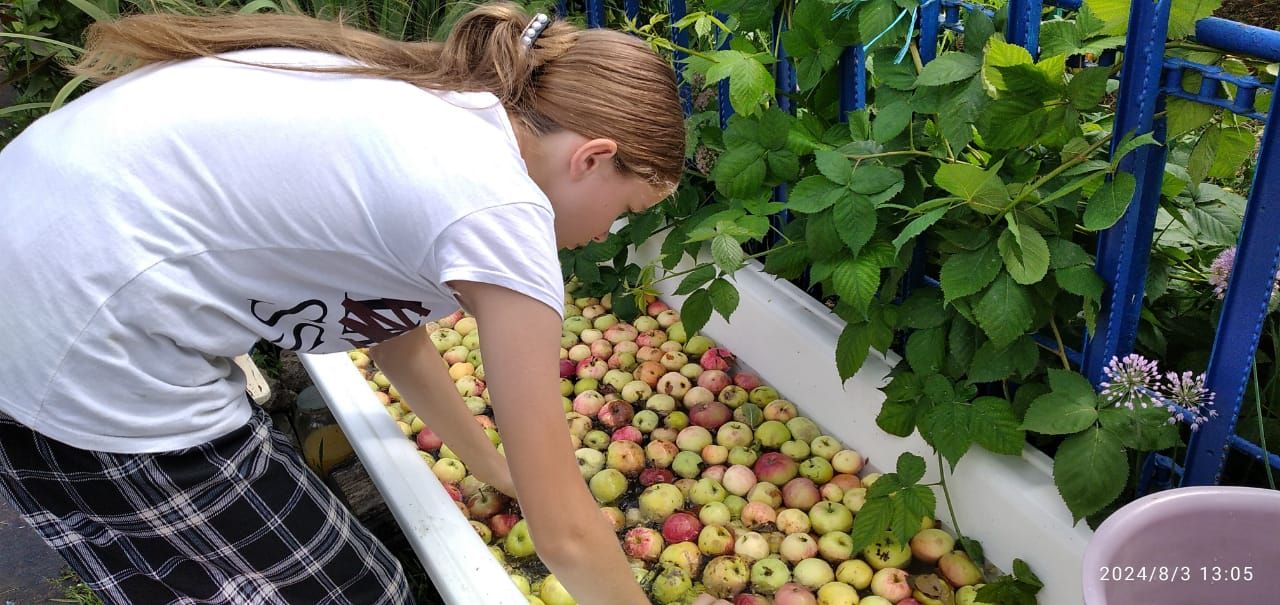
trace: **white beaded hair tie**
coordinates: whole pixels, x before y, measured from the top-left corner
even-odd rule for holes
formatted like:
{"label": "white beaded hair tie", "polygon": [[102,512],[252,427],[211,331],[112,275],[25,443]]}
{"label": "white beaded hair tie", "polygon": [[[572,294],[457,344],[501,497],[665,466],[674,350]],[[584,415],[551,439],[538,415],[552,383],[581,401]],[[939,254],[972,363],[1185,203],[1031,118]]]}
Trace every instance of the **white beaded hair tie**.
{"label": "white beaded hair tie", "polygon": [[548,15],[541,13],[537,13],[524,31],[521,37],[524,47],[532,47],[534,42],[546,28],[550,21]]}

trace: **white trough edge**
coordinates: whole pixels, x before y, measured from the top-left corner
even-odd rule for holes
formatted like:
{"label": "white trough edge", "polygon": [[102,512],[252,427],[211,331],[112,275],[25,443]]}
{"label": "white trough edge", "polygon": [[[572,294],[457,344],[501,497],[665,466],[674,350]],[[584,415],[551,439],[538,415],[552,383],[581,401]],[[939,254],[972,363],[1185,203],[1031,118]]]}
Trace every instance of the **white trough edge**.
{"label": "white trough edge", "polygon": [[[733,351],[826,432],[862,452],[876,470],[892,472],[898,455],[907,450],[926,458],[929,469],[924,482],[937,481],[939,468],[931,448],[916,434],[902,439],[884,432],[874,423],[884,399],[879,389],[898,357],[872,351],[862,369],[843,386],[834,363],[836,340],[845,323],[792,284],[764,273],[759,263],[753,261],[732,276],[742,298],[730,324],[715,314],[701,332]],[[426,469],[415,448],[385,412],[345,353],[299,356],[445,601],[451,604],[527,605],[524,599],[433,475]],[[1024,559],[1046,584],[1038,597],[1041,605],[1079,605],[1082,601],[1082,557],[1092,532],[1083,522],[1075,526],[1053,483],[1051,459],[1028,445],[1020,457],[996,455],[974,446],[947,478],[954,506],[966,534],[982,542],[987,557],[1002,570],[1010,571],[1014,557]],[[642,264],[657,257],[659,246],[653,242],[634,250],[633,261]],[[663,298],[678,309],[685,297],[673,295],[677,280],[657,284]],[[940,489],[936,488],[939,520],[954,528]],[[687,258],[676,270],[693,266]]]}
{"label": "white trough edge", "polygon": [[[904,439],[885,432],[874,423],[885,397],[877,388],[885,384],[890,369],[900,360],[896,355],[883,356],[873,349],[859,372],[842,385],[834,360],[837,339],[846,322],[794,285],[764,272],[759,262],[753,261],[731,276],[740,294],[740,302],[729,323],[715,313],[701,332],[733,352],[826,432],[864,454],[876,471],[893,472],[898,455],[907,450],[923,457],[929,466],[924,482],[938,481],[937,456],[916,432]],[[1007,573],[1015,557],[1025,560],[1046,585],[1039,595],[1041,605],[1080,605],[1083,601],[1080,577],[1084,550],[1093,533],[1083,521],[1075,526],[1052,481],[1052,460],[1028,444],[1020,457],[997,455],[974,445],[948,476],[948,487],[962,530],[982,543],[987,558]],[[642,265],[658,256],[660,245],[650,242],[634,250],[631,261]],[[657,283],[662,298],[675,308],[687,297],[673,295],[679,279]],[[935,488],[939,520],[954,529],[940,486]],[[674,271],[694,266],[687,257]]]}
{"label": "white trough edge", "polygon": [[417,452],[415,444],[407,439],[374,395],[345,352],[320,355],[300,355],[301,360],[419,558],[442,598],[452,605],[483,603],[487,605],[527,605],[527,601],[511,581],[507,573],[492,555]]}

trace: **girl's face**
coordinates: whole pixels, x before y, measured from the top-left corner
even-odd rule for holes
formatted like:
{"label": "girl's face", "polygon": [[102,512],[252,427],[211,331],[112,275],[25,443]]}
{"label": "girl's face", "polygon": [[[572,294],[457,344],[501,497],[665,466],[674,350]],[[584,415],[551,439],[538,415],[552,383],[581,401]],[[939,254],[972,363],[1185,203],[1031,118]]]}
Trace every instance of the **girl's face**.
{"label": "girl's face", "polygon": [[565,130],[539,138],[538,154],[525,154],[530,175],[551,201],[554,210],[557,245],[561,248],[572,248],[584,245],[593,239],[599,241],[607,237],[612,224],[626,214],[644,212],[664,199],[668,193],[638,177],[620,170],[614,160],[617,150],[617,143],[608,139],[590,139]]}

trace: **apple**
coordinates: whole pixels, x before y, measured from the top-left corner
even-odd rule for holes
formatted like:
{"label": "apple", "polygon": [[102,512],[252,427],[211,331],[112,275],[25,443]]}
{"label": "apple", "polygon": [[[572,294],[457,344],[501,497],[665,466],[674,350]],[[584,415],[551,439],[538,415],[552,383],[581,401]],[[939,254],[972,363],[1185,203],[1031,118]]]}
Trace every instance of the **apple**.
{"label": "apple", "polygon": [[[642,360],[634,372],[635,378],[651,387],[656,386],[665,373],[665,368],[655,361]],[[640,353],[637,353],[637,359],[640,359]]]}
{"label": "apple", "polygon": [[790,563],[795,564],[805,559],[815,557],[818,552],[818,541],[808,533],[787,534],[779,547],[779,553],[783,559]]}
{"label": "apple", "polygon": [[606,360],[591,354],[586,358],[579,361],[577,368],[577,377],[581,379],[590,378],[598,381],[602,379],[609,368]]}
{"label": "apple", "polygon": [[691,503],[701,506],[713,502],[722,502],[725,497],[729,494],[720,483],[714,479],[708,478],[701,478],[692,489],[690,493],[689,499]]}
{"label": "apple", "polygon": [[808,443],[804,441],[792,439],[785,442],[778,448],[781,452],[794,460],[798,462],[804,461],[810,457],[810,452]]}
{"label": "apple", "polygon": [[635,527],[628,531],[623,540],[623,549],[628,556],[650,562],[656,562],[665,546],[661,534],[653,529],[645,527]]}
{"label": "apple", "polygon": [[755,502],[749,501],[743,508],[740,514],[741,521],[747,528],[754,529],[758,529],[775,523],[777,514],[774,508],[763,502]]}
{"label": "apple", "polygon": [[617,470],[627,477],[635,477],[643,470],[645,463],[645,452],[638,443],[631,441],[614,441],[607,446],[606,464],[608,468]]}
{"label": "apple", "polygon": [[632,507],[624,510],[624,527],[633,527],[642,524],[644,521],[643,515],[639,508]]}
{"label": "apple", "polygon": [[662,563],[678,566],[692,577],[700,574],[702,563],[702,555],[696,543],[692,541],[681,541],[673,543],[664,530],[664,537],[669,543],[658,560]]}
{"label": "apple", "polygon": [[788,583],[779,588],[774,597],[774,605],[817,605],[817,601],[815,596],[810,590],[796,583]]}
{"label": "apple", "polygon": [[626,525],[625,514],[619,508],[612,506],[604,506],[600,508],[602,515],[611,526],[615,532],[621,531]]}
{"label": "apple", "polygon": [[[470,396],[464,398],[464,403],[473,416],[482,416],[487,411],[488,403],[481,397]],[[476,422],[481,422],[478,418]]]}
{"label": "apple", "polygon": [[834,572],[828,562],[818,558],[808,558],[798,562],[793,569],[793,577],[796,582],[813,591],[828,583],[834,581]]}
{"label": "apple", "polygon": [[673,484],[675,486],[679,489],[686,500],[688,499],[693,487],[697,484],[697,479],[691,478],[681,478],[676,480]]}
{"label": "apple", "polygon": [[847,474],[834,474],[830,480],[831,483],[840,487],[841,489],[846,491],[854,488],[863,487],[861,479],[855,475]]}
{"label": "apple", "polygon": [[803,510],[792,508],[787,508],[777,514],[776,523],[778,530],[786,534],[808,533],[811,527],[811,525],[808,514]]}
{"label": "apple", "polygon": [[620,427],[614,430],[610,437],[611,441],[628,441],[634,443],[639,444],[644,442],[644,434],[636,427],[628,425]]}
{"label": "apple", "polygon": [[653,411],[661,415],[667,414],[675,410],[676,406],[676,402],[674,398],[669,395],[663,394],[655,394],[645,399],[645,409]]}
{"label": "apple", "polygon": [[698,512],[698,517],[701,523],[705,526],[714,525],[727,526],[732,521],[733,517],[731,509],[722,501],[713,501],[701,506]]}
{"label": "apple", "polygon": [[[447,365],[451,367],[460,363],[465,362],[466,358],[470,351],[468,347],[462,345],[458,345],[450,348],[440,355]],[[373,381],[383,388],[387,388],[389,383],[384,375],[380,372],[375,374]],[[462,376],[453,376],[455,381]]]}
{"label": "apple", "polygon": [[660,349],[654,346],[645,345],[639,347],[636,353],[637,359],[642,362],[652,362],[656,367],[661,369],[665,374],[665,368],[662,367],[659,361],[664,352]]}
{"label": "apple", "polygon": [[847,584],[839,582],[829,582],[818,589],[817,594],[816,593],[818,605],[858,605],[859,599],[856,590],[851,586]]}
{"label": "apple", "polygon": [[820,487],[820,494],[824,500],[835,502],[841,502],[845,491],[838,485],[831,483],[826,483]]}
{"label": "apple", "polygon": [[681,429],[677,437],[676,442],[680,449],[684,451],[700,453],[707,445],[711,445],[713,442],[712,434],[708,429],[702,426],[693,425]]}
{"label": "apple", "polygon": [[629,402],[619,400],[615,400],[606,403],[600,408],[597,418],[603,426],[611,430],[615,430],[621,427],[629,425],[634,415],[634,409]]}
{"label": "apple", "polygon": [[486,488],[466,499],[466,503],[473,519],[487,519],[500,512],[505,508],[509,499],[504,495],[491,488]]}
{"label": "apple", "polygon": [[658,381],[654,388],[657,392],[669,395],[678,400],[683,398],[691,387],[691,382],[687,377],[675,372],[670,372],[663,375]]}
{"label": "apple", "polygon": [[676,351],[670,351],[664,353],[659,359],[659,364],[669,371],[678,371],[688,362],[688,358],[684,353]]}
{"label": "apple", "polygon": [[534,544],[529,532],[526,520],[520,519],[511,527],[504,540],[504,548],[507,555],[518,558],[523,558],[535,554]]}
{"label": "apple", "polygon": [[853,542],[851,536],[847,533],[839,531],[824,533],[819,539],[819,554],[826,560],[834,564],[838,564],[850,560],[853,556]]}
{"label": "apple", "polygon": [[576,601],[569,593],[554,575],[548,575],[542,582],[538,597],[544,602],[544,605],[577,605]]}
{"label": "apple", "polygon": [[805,510],[809,510],[822,500],[818,487],[809,479],[802,477],[796,477],[787,482],[782,488],[783,502],[787,507]]}
{"label": "apple", "polygon": [[[636,358],[633,352],[620,351],[615,347],[612,355],[609,356],[607,363],[611,369],[624,372],[628,378],[633,376],[632,372],[635,370],[639,362]],[[621,389],[615,386],[616,391]]]}
{"label": "apple", "polygon": [[458,393],[463,397],[472,396],[481,396],[485,389],[484,382],[472,376],[465,376],[455,382],[455,386]]}
{"label": "apple", "polygon": [[705,463],[712,465],[720,465],[727,461],[729,449],[722,445],[712,444],[704,447],[700,453]]}
{"label": "apple", "polygon": [[874,573],[870,566],[864,561],[860,559],[849,559],[839,564],[836,570],[836,577],[837,581],[850,585],[859,590],[864,590],[869,586],[873,578]]}
{"label": "apple", "polygon": [[[463,500],[460,490],[456,484],[446,483],[443,486],[446,491],[455,502],[461,503]],[[469,508],[465,511],[469,517]]]}
{"label": "apple", "polygon": [[791,571],[787,564],[777,558],[761,558],[752,564],[750,576],[751,587],[754,591],[772,595],[791,580]]}
{"label": "apple", "polygon": [[[741,447],[747,447],[751,445],[754,435],[752,429],[744,423],[736,421],[727,421],[718,426],[716,434],[716,443],[728,448]],[[726,411],[728,409],[721,404],[717,402],[713,405],[723,406]]]}
{"label": "apple", "polygon": [[417,434],[415,440],[419,449],[423,451],[439,450],[443,445],[443,440],[428,427],[423,427]]}
{"label": "apple", "polygon": [[657,413],[651,410],[646,409],[636,412],[630,424],[644,434],[649,434],[659,427],[661,420]]}
{"label": "apple", "polygon": [[791,434],[784,423],[774,420],[769,420],[760,424],[755,430],[755,437],[762,447],[776,450],[784,443],[790,440]]}
{"label": "apple", "polygon": [[846,490],[842,499],[842,504],[855,514],[859,512],[865,503],[867,490],[866,488],[860,487]]}
{"label": "apple", "polygon": [[931,565],[937,563],[940,558],[954,549],[956,540],[942,529],[929,528],[920,531],[909,541],[913,558]]}
{"label": "apple", "polygon": [[[761,386],[750,390],[749,401],[763,407],[767,407],[768,404],[779,399],[779,393],[773,388],[769,386]],[[794,411],[794,403],[790,406]]]}
{"label": "apple", "polygon": [[599,430],[592,430],[582,437],[582,441],[585,446],[604,451],[612,442],[611,436],[603,431]]}
{"label": "apple", "polygon": [[[829,481],[835,474],[826,458],[812,457],[814,458],[806,458],[800,465],[800,476],[820,485]],[[804,443],[804,441],[796,441],[796,443]]]}
{"label": "apple", "polygon": [[675,457],[680,451],[677,445],[670,441],[651,439],[644,449],[648,462],[656,468],[665,469],[670,467]]}
{"label": "apple", "polygon": [[636,341],[641,347],[647,346],[656,348],[660,346],[668,340],[666,332],[661,329],[642,330],[638,335]]}
{"label": "apple", "polygon": [[757,483],[757,479],[753,471],[745,465],[733,465],[726,470],[722,482],[726,490],[731,494],[739,496],[746,496]]}
{"label": "apple", "polygon": [[785,455],[778,452],[767,452],[758,458],[753,469],[759,481],[770,483],[780,487],[795,478],[798,473],[798,464],[793,460]]}
{"label": "apple", "polygon": [[956,590],[955,595],[956,605],[992,605],[985,602],[977,601],[977,591],[985,584],[978,584],[970,586],[963,586]]}
{"label": "apple", "polygon": [[702,335],[698,334],[690,337],[685,344],[684,349],[690,355],[700,356],[708,350],[715,347],[715,342],[709,338]]}
{"label": "apple", "polygon": [[[691,410],[696,407],[711,403],[715,403],[720,406],[724,406],[728,417],[732,418],[732,412],[727,406],[717,401],[715,395],[710,391],[700,386],[692,386],[686,393],[682,399],[682,402],[686,408]],[[688,378],[687,373],[682,372],[680,373]],[[708,428],[717,428],[714,426],[708,426]]]}
{"label": "apple", "polygon": [[696,540],[703,526],[698,518],[688,512],[676,512],[668,515],[662,523],[662,536],[670,543],[686,542]]}
{"label": "apple", "polygon": [[582,310],[582,316],[587,319],[595,321],[594,320],[606,314],[607,310],[600,303],[596,303],[584,307]]}
{"label": "apple", "polygon": [[656,483],[646,488],[639,497],[638,502],[643,519],[652,522],[662,521],[683,507],[685,503],[685,496],[678,488],[669,483]]}
{"label": "apple", "polygon": [[616,501],[626,490],[628,486],[626,477],[618,469],[608,468],[594,475],[589,482],[589,488],[596,500],[602,504]]}
{"label": "apple", "polygon": [[647,467],[639,474],[639,482],[642,486],[647,487],[661,483],[672,484],[675,480],[675,475],[670,469]]}
{"label": "apple", "polygon": [[569,347],[567,358],[575,363],[575,374],[576,376],[581,363],[592,356],[590,345],[579,343]]}
{"label": "apple", "polygon": [[649,398],[653,392],[651,386],[646,382],[639,380],[634,380],[626,383],[621,391],[621,395],[624,400],[628,402],[633,403]]}
{"label": "apple", "polygon": [[733,384],[732,380],[728,374],[721,370],[705,370],[697,376],[697,385],[715,395],[718,395],[724,388]]}
{"label": "apple", "polygon": [[882,473],[870,473],[861,477],[864,487],[870,488],[880,477]]}
{"label": "apple", "polygon": [[905,568],[911,561],[911,550],[906,546],[898,542],[891,533],[885,532],[880,539],[865,548],[862,553],[863,557],[873,569],[879,570],[887,568]]}
{"label": "apple", "polygon": [[733,533],[724,526],[716,525],[708,525],[703,527],[699,533],[697,541],[700,552],[705,555],[714,557],[733,553],[735,539]]}
{"label": "apple", "polygon": [[664,328],[667,328],[680,321],[680,313],[674,309],[667,309],[660,312],[657,316],[657,320],[659,325]]}
{"label": "apple", "polygon": [[[653,430],[650,434],[650,439],[670,442],[674,446],[679,431],[666,426],[662,426]],[[675,451],[679,451],[678,445]]]}
{"label": "apple", "polygon": [[736,357],[727,349],[718,347],[714,347],[703,352],[699,359],[700,363],[705,370],[713,370],[728,371]]}
{"label": "apple", "polygon": [[574,395],[576,386],[574,382],[566,378],[562,378],[560,382],[560,393],[563,397],[567,397],[570,395]]}
{"label": "apple", "polygon": [[493,516],[488,520],[488,524],[495,538],[505,538],[510,532],[513,526],[522,519],[518,515],[513,513],[501,513]]}
{"label": "apple", "polygon": [[789,429],[794,439],[802,441],[808,446],[810,442],[822,436],[821,430],[818,427],[811,419],[802,416],[798,416],[786,421],[787,428]]}
{"label": "apple", "polygon": [[654,317],[646,316],[641,315],[632,323],[639,332],[643,332],[655,330],[660,327]]}
{"label": "apple", "polygon": [[860,453],[855,450],[846,449],[840,451],[833,455],[831,460],[833,468],[836,473],[856,475],[863,468],[864,462],[863,458]]}
{"label": "apple", "polygon": [[582,378],[572,383],[572,393],[576,395],[589,390],[597,390],[600,385],[599,381],[591,378]]}
{"label": "apple", "polygon": [[954,587],[969,586],[982,581],[982,573],[964,551],[957,550],[942,555],[937,562],[941,575]]}
{"label": "apple", "polygon": [[683,601],[686,595],[692,588],[692,583],[690,575],[685,569],[675,565],[664,565],[662,570],[654,580],[651,590],[653,596],[660,605],[669,605]]}
{"label": "apple", "polygon": [[853,513],[841,503],[826,501],[821,501],[811,508],[809,512],[810,520],[814,531],[821,535],[833,532],[846,532],[851,530],[853,522]]}
{"label": "apple", "polygon": [[612,362],[610,364],[611,369],[609,369],[601,380],[609,389],[616,393],[621,393],[626,385],[634,380],[633,374],[629,371],[625,371],[614,368]]}
{"label": "apple", "polygon": [[593,424],[592,419],[576,412],[567,412],[566,419],[569,429],[570,435],[575,435],[581,438],[585,436],[592,428]]}
{"label": "apple", "polygon": [[593,390],[589,390],[581,393],[576,396],[573,401],[574,412],[589,418],[596,416],[605,405],[605,397],[600,393]]}
{"label": "apple", "polygon": [[492,530],[486,525],[483,522],[471,519],[470,524],[477,534],[485,544],[489,544],[492,539]]}
{"label": "apple", "polygon": [[755,561],[763,559],[769,556],[771,551],[769,544],[765,537],[760,533],[752,531],[742,531],[740,532],[735,532],[736,536],[734,546],[734,552],[739,555],[751,561]]}
{"label": "apple", "polygon": [[444,483],[455,483],[465,478],[467,472],[465,467],[461,461],[449,458],[445,458],[437,461],[432,470],[439,480]]}
{"label": "apple", "polygon": [[875,572],[870,587],[873,593],[893,603],[897,603],[911,596],[912,588],[908,581],[908,573],[902,569],[891,567],[886,567]]}
{"label": "apple", "polygon": [[462,339],[462,335],[454,330],[447,328],[443,328],[431,333],[429,337],[438,352],[442,354],[454,347],[461,345]]}
{"label": "apple", "polygon": [[736,446],[730,449],[727,462],[732,465],[738,465],[750,467],[755,464],[758,458],[758,454],[754,450],[741,446]]}
{"label": "apple", "polygon": [[624,342],[633,342],[638,335],[638,331],[633,325],[625,323],[620,323],[604,329],[603,334],[605,339],[616,346]]}
{"label": "apple", "polygon": [[[717,396],[717,400],[735,410],[740,409],[749,403],[749,392],[741,387],[730,385],[720,391]],[[761,408],[756,406],[757,410]]]}
{"label": "apple", "polygon": [[687,479],[694,479],[699,477],[701,473],[701,469],[702,459],[699,454],[688,451],[681,451],[675,457],[672,463],[671,467],[674,472],[681,477]]}
{"label": "apple", "polygon": [[760,502],[765,504],[772,508],[779,508],[782,504],[782,496],[781,489],[772,483],[762,482],[758,482],[747,494],[746,499],[751,502]]}
{"label": "apple", "polygon": [[721,555],[711,560],[707,565],[702,577],[703,583],[707,592],[712,596],[723,598],[735,596],[745,589],[751,577],[751,565],[741,557],[730,555]]}

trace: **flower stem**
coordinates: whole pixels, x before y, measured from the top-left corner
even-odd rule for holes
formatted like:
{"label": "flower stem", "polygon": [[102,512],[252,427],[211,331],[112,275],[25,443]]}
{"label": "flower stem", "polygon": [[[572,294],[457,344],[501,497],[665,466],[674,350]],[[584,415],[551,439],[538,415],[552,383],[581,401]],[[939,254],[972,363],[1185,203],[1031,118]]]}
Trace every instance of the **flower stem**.
{"label": "flower stem", "polygon": [[943,490],[944,496],[951,519],[952,524],[958,537],[966,537],[959,525],[959,521],[954,509],[945,477],[946,466],[942,456],[939,452],[937,456],[939,467],[939,483]]}
{"label": "flower stem", "polygon": [[1050,326],[1055,338],[1057,345],[1056,351],[1063,365],[1063,369],[1070,371],[1071,367],[1070,362],[1066,355],[1063,340],[1058,327],[1056,324],[1056,319],[1053,314],[1050,314]]}
{"label": "flower stem", "polygon": [[1264,455],[1262,460],[1266,474],[1269,488],[1275,490],[1276,486],[1269,457],[1267,456],[1270,452],[1267,446],[1265,425],[1263,419],[1261,404],[1261,392],[1258,375],[1256,356],[1252,363],[1253,367],[1252,375],[1254,390],[1255,408],[1258,420],[1259,436],[1259,444],[1263,451]]}

